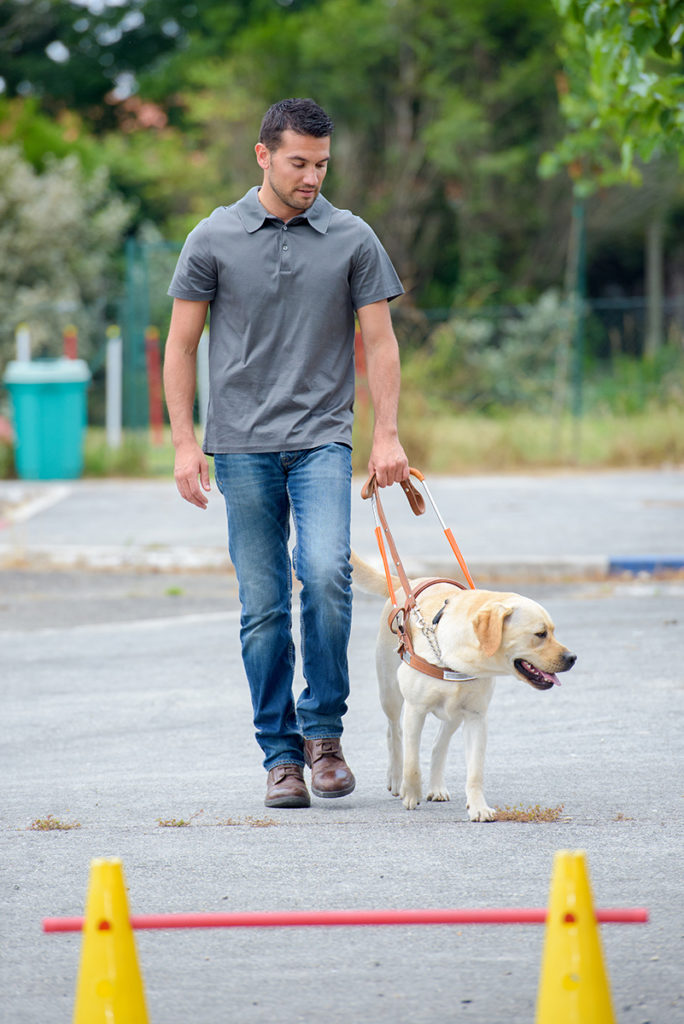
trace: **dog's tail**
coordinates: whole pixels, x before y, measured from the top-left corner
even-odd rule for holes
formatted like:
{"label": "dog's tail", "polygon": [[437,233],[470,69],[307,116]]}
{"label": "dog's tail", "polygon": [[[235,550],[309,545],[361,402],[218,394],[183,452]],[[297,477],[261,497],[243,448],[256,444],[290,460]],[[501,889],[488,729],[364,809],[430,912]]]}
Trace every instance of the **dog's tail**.
{"label": "dog's tail", "polygon": [[[386,598],[389,596],[387,582],[384,573],[378,571],[364,561],[352,549],[351,562],[353,569],[353,584],[366,592],[376,594]],[[397,577],[392,576],[392,583],[395,591],[401,590],[401,583]]]}

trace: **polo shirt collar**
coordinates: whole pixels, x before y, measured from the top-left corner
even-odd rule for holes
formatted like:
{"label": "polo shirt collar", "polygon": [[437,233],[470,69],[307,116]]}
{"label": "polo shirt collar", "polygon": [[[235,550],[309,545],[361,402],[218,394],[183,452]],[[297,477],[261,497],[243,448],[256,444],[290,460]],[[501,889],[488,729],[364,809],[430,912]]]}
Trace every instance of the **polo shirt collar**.
{"label": "polo shirt collar", "polygon": [[[236,210],[245,229],[249,233],[253,233],[260,229],[268,219],[276,219],[264,207],[258,199],[259,186],[255,186],[246,193],[236,204]],[[300,215],[301,219],[307,222],[321,234],[325,234],[329,225],[333,210],[333,206],[319,193],[314,203],[308,210]]]}

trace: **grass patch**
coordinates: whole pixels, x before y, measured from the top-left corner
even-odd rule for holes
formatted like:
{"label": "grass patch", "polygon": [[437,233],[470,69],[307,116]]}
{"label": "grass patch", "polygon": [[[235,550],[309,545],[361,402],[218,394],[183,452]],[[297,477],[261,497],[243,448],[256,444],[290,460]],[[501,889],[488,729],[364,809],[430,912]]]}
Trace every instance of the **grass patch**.
{"label": "grass patch", "polygon": [[40,831],[63,831],[81,828],[81,824],[77,822],[70,823],[61,821],[51,814],[43,818],[36,819],[29,825],[27,830]]}
{"label": "grass patch", "polygon": [[14,464],[14,450],[12,444],[0,438],[0,479],[4,479],[12,477],[15,469]]}
{"label": "grass patch", "polygon": [[147,435],[143,432],[131,432],[124,434],[120,447],[115,449],[108,448],[105,429],[92,427],[86,431],[84,451],[84,475],[91,477],[121,476],[126,477],[144,477],[150,474],[149,443]]}
{"label": "grass patch", "polygon": [[511,807],[507,805],[503,807],[496,807],[496,821],[510,821],[526,823],[537,823],[556,822],[562,819],[564,805],[558,805],[554,807],[543,808],[538,805],[526,807],[519,805]]}
{"label": "grass patch", "polygon": [[[562,468],[596,469],[615,468],[633,468],[684,463],[684,409],[672,406],[626,415],[605,414],[587,415],[577,420],[570,416],[557,417],[537,415],[524,411],[512,411],[495,415],[446,413],[442,410],[435,411],[418,420],[404,412],[399,432],[411,463],[428,473],[477,473],[546,470]],[[368,443],[359,431],[356,438],[359,455],[368,453]]]}
{"label": "grass patch", "polygon": [[[566,468],[585,469],[632,468],[684,464],[684,407],[677,404],[654,405],[632,413],[588,412],[578,420],[569,415],[542,415],[522,409],[501,410],[495,413],[453,411],[446,403],[430,401],[409,384],[403,390],[400,419],[400,436],[411,463],[427,474],[461,474],[546,471]],[[86,433],[84,457],[85,477],[173,478],[174,455],[169,428],[165,429],[163,443],[154,447],[147,431],[126,432],[119,450],[107,448],[105,429],[91,426]],[[360,401],[357,406],[353,437],[353,467],[356,475],[366,475],[372,435],[372,409]],[[8,445],[0,445],[0,479],[13,475],[12,451]]]}

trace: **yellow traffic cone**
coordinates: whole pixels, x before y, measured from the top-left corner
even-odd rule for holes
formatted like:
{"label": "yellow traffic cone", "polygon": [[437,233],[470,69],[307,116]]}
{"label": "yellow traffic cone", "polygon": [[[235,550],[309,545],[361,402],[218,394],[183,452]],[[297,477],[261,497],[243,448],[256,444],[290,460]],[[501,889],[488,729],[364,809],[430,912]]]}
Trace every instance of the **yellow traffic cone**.
{"label": "yellow traffic cone", "polygon": [[142,980],[138,964],[133,933],[130,921],[121,860],[92,860],[83,933],[82,947],[73,1024],[148,1024]]}
{"label": "yellow traffic cone", "polygon": [[608,979],[604,965],[599,931],[594,910],[584,851],[556,851],[546,925],[540,985],[537,1002],[536,1024],[616,1024],[612,1006]]}

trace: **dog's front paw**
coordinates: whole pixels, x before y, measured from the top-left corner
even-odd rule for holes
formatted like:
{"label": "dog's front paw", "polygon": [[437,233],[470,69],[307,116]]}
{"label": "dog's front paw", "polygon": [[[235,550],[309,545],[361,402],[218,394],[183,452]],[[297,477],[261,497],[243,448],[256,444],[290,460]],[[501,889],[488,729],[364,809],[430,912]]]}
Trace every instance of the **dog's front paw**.
{"label": "dog's front paw", "polygon": [[479,822],[494,821],[496,816],[496,810],[490,807],[483,802],[478,804],[472,803],[467,806],[468,812],[470,820],[474,822]]}
{"label": "dog's front paw", "polygon": [[400,790],[400,796],[406,809],[411,810],[415,809],[420,802],[421,795],[420,790],[403,783]]}
{"label": "dog's front paw", "polygon": [[396,797],[400,795],[401,784],[400,779],[394,775],[389,770],[387,777],[387,788],[391,795]]}
{"label": "dog's front paw", "polygon": [[435,787],[428,793],[426,798],[428,801],[439,802],[443,802],[450,801],[450,794],[444,785],[440,787]]}

